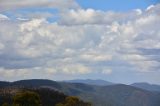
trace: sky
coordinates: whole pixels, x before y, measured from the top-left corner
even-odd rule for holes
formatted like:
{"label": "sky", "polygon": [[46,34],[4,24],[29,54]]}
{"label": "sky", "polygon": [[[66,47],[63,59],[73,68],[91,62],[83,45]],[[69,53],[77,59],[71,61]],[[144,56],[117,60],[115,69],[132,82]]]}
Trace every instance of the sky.
{"label": "sky", "polygon": [[44,79],[59,80],[82,79],[101,79],[113,82],[129,84],[136,82],[147,82],[156,84],[160,84],[160,29],[160,5],[158,0],[83,0],[10,0],[1,0],[0,3],[0,80],[11,81],[26,79]]}

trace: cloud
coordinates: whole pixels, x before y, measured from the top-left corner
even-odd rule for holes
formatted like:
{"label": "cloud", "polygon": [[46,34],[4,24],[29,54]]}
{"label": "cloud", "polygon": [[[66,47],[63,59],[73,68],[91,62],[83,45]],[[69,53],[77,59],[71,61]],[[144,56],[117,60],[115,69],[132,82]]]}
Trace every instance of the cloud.
{"label": "cloud", "polygon": [[155,68],[157,71],[159,64],[160,63],[156,60],[153,60],[150,58],[144,55],[134,54],[129,54],[131,55],[126,55],[125,54],[124,59],[128,60],[130,64],[135,65],[137,69],[135,70],[142,72],[151,72],[153,69],[153,72]]}
{"label": "cloud", "polygon": [[151,6],[147,7],[146,11],[148,11],[152,9],[153,7],[154,9],[154,5],[149,5]]}
{"label": "cloud", "polygon": [[125,13],[121,12],[107,11],[107,12],[99,10],[89,9],[85,9],[87,10],[80,8],[78,9],[73,9],[66,11],[68,12],[63,12],[59,15],[61,16],[60,19],[62,19],[58,22],[61,24],[68,25],[75,25],[92,24],[102,24],[102,25],[106,24],[110,24],[114,21],[119,22],[125,22],[125,20],[131,20],[140,15],[143,12],[140,9],[134,10],[130,12]]}
{"label": "cloud", "polygon": [[80,6],[73,0],[33,0],[35,1],[31,0],[19,0],[21,1],[17,0],[11,0],[13,1],[7,0],[1,0],[0,3],[0,11],[7,11],[17,9],[26,8],[35,7],[33,8],[40,7],[46,7],[53,8],[57,8],[61,10],[64,10],[70,8],[76,8]]}
{"label": "cloud", "polygon": [[26,77],[29,73],[29,71],[24,69],[19,69],[18,71],[16,70],[10,69],[12,70],[7,70],[3,68],[0,68],[0,73],[1,77],[7,78],[20,77]]}
{"label": "cloud", "polygon": [[[98,10],[90,9],[84,9],[80,8],[76,9],[71,9],[64,11],[59,12],[60,17],[57,21],[52,23],[47,20],[47,17],[33,18],[27,18],[27,20],[11,19],[5,15],[0,15],[0,26],[4,26],[0,30],[0,65],[1,69],[0,73],[5,78],[13,76],[13,72],[20,76],[18,77],[25,76],[32,77],[36,78],[43,75],[43,77],[52,77],[55,75],[81,75],[98,73],[101,74],[111,74],[114,70],[115,67],[125,67],[126,70],[135,70],[135,73],[140,72],[152,72],[158,70],[159,64],[159,60],[157,57],[159,52],[152,52],[160,49],[160,33],[159,29],[160,17],[158,9],[159,9],[160,5],[156,5],[144,11],[140,10],[135,10],[128,12],[112,12],[114,11],[107,12]],[[9,4],[9,1],[1,1],[0,5],[7,6],[3,9],[14,9],[18,4],[18,8],[21,8],[22,2],[16,2]],[[33,3],[31,6],[39,6],[45,2],[48,1],[40,1],[40,4]],[[27,9],[30,5],[31,1],[27,0],[25,5]]]}
{"label": "cloud", "polygon": [[62,73],[67,74],[79,74],[77,75],[82,74],[86,74],[91,73],[91,69],[90,69],[87,67],[81,64],[72,64],[74,65],[70,64],[69,65],[61,66],[63,67],[59,69],[62,70]]}
{"label": "cloud", "polygon": [[106,70],[102,70],[102,74],[104,74],[108,75],[112,73],[112,70],[110,69],[104,69]]}
{"label": "cloud", "polygon": [[103,55],[101,52],[98,56],[98,54],[85,54],[81,56],[83,57],[80,57],[87,61],[97,61],[95,62],[102,61],[107,61],[112,60],[112,55]]}
{"label": "cloud", "polygon": [[9,20],[9,19],[6,15],[0,14],[0,21],[5,20]]}

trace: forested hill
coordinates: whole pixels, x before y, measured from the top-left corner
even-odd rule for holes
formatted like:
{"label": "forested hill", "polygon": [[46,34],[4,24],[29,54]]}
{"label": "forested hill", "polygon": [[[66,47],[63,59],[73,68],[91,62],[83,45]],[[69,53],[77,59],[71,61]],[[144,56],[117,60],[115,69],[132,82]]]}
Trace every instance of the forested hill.
{"label": "forested hill", "polygon": [[17,106],[91,106],[91,104],[86,102],[84,102],[77,97],[73,96],[68,96],[63,93],[61,93],[52,89],[46,88],[14,88],[10,87],[12,88],[1,88],[0,91],[0,106],[12,106],[10,105]]}
{"label": "forested hill", "polygon": [[117,84],[105,86],[91,85],[80,83],[73,83],[63,82],[59,82],[48,80],[44,80],[38,79],[40,80],[23,80],[14,82],[0,82],[1,88],[5,89],[10,88],[10,89],[21,88],[45,88],[63,93],[66,95],[79,97],[81,100],[92,103],[93,106],[160,106],[160,92],[154,92],[150,91],[140,88],[128,85],[121,84]]}

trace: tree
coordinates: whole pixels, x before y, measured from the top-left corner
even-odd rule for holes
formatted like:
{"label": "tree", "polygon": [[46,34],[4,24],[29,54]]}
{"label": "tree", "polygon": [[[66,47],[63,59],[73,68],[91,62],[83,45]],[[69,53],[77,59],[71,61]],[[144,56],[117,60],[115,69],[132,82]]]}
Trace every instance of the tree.
{"label": "tree", "polygon": [[26,91],[25,92],[21,93],[23,92],[16,94],[13,98],[13,106],[41,106],[40,102],[40,98],[38,94],[34,92]]}
{"label": "tree", "polygon": [[68,96],[70,97],[66,97],[65,101],[62,103],[57,104],[56,106],[91,106],[91,104],[89,103],[84,103],[83,101],[79,100],[79,98],[72,96]]}

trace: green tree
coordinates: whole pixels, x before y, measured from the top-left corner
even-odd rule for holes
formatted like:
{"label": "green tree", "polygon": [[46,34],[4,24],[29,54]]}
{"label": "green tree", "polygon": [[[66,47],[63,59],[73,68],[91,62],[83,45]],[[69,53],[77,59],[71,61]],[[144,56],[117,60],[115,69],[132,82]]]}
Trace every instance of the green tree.
{"label": "green tree", "polygon": [[84,103],[83,101],[79,100],[79,98],[72,96],[68,96],[70,97],[66,97],[65,101],[62,103],[57,104],[56,106],[91,106],[91,104],[89,103]]}
{"label": "green tree", "polygon": [[34,92],[26,91],[24,92],[23,92],[16,94],[13,98],[13,106],[41,106],[40,103],[40,98],[38,94]]}

